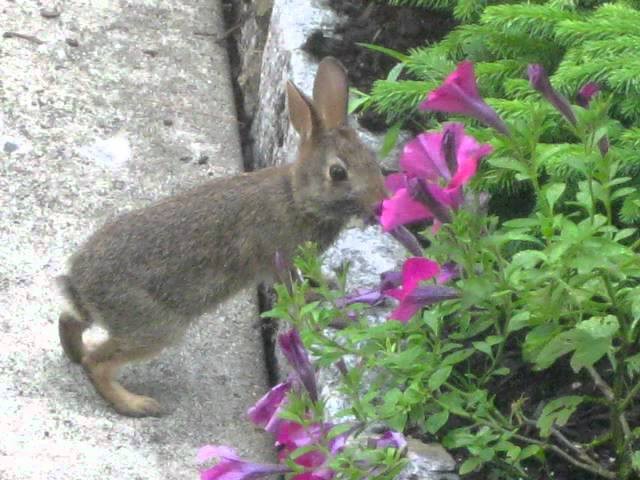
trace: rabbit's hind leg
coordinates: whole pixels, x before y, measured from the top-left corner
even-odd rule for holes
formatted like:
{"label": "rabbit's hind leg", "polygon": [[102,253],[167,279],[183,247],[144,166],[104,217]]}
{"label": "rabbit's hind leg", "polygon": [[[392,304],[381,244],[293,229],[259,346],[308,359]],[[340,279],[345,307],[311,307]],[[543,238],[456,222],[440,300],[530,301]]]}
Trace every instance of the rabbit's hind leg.
{"label": "rabbit's hind leg", "polygon": [[122,386],[116,379],[118,371],[124,364],[152,356],[158,352],[161,348],[133,348],[124,341],[116,337],[111,337],[83,357],[82,364],[97,391],[104,399],[110,403],[117,412],[123,415],[135,417],[154,416],[161,416],[165,412],[159,403],[153,398],[132,393]]}

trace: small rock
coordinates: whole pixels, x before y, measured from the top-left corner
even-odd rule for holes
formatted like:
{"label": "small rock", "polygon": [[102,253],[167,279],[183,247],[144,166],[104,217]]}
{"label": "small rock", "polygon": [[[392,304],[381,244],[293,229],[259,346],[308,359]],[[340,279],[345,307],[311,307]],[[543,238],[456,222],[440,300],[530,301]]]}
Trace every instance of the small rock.
{"label": "small rock", "polygon": [[65,40],[68,45],[72,47],[78,47],[79,45],[79,43],[77,39],[73,38],[68,38]]}
{"label": "small rock", "polygon": [[204,155],[200,155],[200,156],[198,159],[198,164],[203,165],[208,163],[209,157],[209,156],[202,154]]}
{"label": "small rock", "polygon": [[44,18],[51,19],[59,17],[61,13],[59,9],[53,8],[42,8],[40,11],[40,15]]}
{"label": "small rock", "polygon": [[143,49],[142,52],[147,55],[152,57],[156,57],[158,54],[159,53],[158,50],[152,49]]}
{"label": "small rock", "polygon": [[17,150],[18,150],[19,146],[17,144],[10,142],[5,142],[3,149],[5,153],[9,154]]}
{"label": "small rock", "polygon": [[190,161],[191,159],[191,157],[187,156],[182,156],[181,158],[180,156],[180,161],[185,163]]}
{"label": "small rock", "polygon": [[174,124],[173,120],[169,118],[165,118],[164,120],[163,118],[163,124],[166,126],[172,126]]}

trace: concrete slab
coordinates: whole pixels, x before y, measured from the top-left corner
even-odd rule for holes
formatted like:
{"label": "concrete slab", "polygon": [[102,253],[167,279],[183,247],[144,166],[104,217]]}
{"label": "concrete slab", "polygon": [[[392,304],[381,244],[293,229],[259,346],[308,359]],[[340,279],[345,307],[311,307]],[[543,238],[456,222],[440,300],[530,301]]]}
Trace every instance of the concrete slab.
{"label": "concrete slab", "polygon": [[[250,427],[243,413],[267,388],[253,289],[245,292],[193,327],[184,345],[165,352],[159,360],[129,368],[122,381],[134,391],[156,396],[173,413],[160,419],[128,419],[115,414],[96,394],[79,367],[66,360],[58,344],[56,323],[62,301],[51,280],[65,270],[65,260],[87,235],[110,216],[195,184],[210,176],[227,175],[242,168],[226,53],[213,39],[224,31],[219,0],[69,0],[57,3],[11,0],[0,2],[0,135],[0,465],[0,479],[132,479],[159,480],[198,478],[194,457],[198,447],[207,443],[232,444],[249,459],[270,460],[270,439]],[[43,18],[40,7],[61,7],[59,16]]]}

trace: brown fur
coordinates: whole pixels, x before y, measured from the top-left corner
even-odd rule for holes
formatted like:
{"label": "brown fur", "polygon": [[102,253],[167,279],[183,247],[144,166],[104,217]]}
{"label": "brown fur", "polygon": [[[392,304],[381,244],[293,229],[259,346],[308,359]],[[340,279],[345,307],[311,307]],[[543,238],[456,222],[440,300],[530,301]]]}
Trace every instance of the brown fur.
{"label": "brown fur", "polygon": [[[320,65],[314,89],[315,104],[290,83],[287,90],[292,124],[300,133],[301,141],[297,163],[211,181],[189,191],[159,201],[145,208],[122,215],[93,234],[71,259],[69,273],[61,278],[63,292],[76,311],[62,313],[59,321],[60,340],[64,350],[73,361],[81,362],[98,392],[122,414],[134,416],[157,415],[161,413],[160,405],[153,399],[132,394],[115,380],[120,365],[157,354],[164,346],[178,341],[191,322],[243,287],[272,272],[276,250],[290,258],[303,241],[316,241],[322,250],[329,246],[351,215],[366,215],[385,194],[380,170],[372,154],[358,139],[354,131],[345,126],[347,90],[345,72],[336,60],[326,58]],[[93,322],[98,322],[108,329],[109,339],[92,352],[82,344],[82,333]],[[349,179],[337,182],[329,177],[329,167],[336,162],[345,166]]]}

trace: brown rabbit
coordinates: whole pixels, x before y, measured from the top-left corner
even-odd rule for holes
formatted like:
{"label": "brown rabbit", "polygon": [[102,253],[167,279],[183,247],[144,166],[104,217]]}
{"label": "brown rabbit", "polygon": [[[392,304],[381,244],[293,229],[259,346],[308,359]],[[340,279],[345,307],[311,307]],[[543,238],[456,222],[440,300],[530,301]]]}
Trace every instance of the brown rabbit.
{"label": "brown rabbit", "polygon": [[[316,241],[322,249],[328,247],[351,216],[369,214],[384,195],[383,179],[373,154],[360,142],[355,131],[346,124],[348,92],[346,72],[337,60],[328,57],[320,63],[315,80],[312,101],[290,82],[286,83],[290,120],[301,137],[296,163],[211,181],[186,192],[159,201],[145,208],[124,214],[95,232],[71,259],[69,273],[58,280],[72,308],[59,316],[59,333],[62,347],[71,360],[82,364],[97,391],[121,414],[133,416],[159,415],[163,411],[156,399],[133,394],[116,381],[117,371],[123,364],[152,356],[181,338],[190,323],[238,290],[274,272],[274,258],[277,250],[290,257],[301,242]],[[109,338],[93,349],[84,348],[82,334],[94,321],[108,330]]]}

